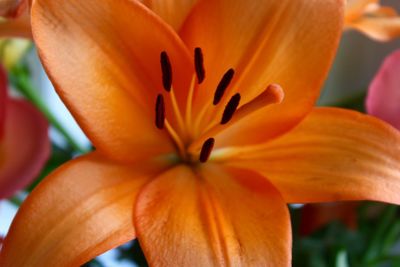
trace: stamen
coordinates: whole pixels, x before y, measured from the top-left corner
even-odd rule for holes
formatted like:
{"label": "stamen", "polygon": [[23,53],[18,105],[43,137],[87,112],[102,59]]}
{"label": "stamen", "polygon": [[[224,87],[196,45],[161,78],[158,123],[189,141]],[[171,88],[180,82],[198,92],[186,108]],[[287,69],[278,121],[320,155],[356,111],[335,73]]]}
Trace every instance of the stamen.
{"label": "stamen", "polygon": [[240,101],[241,97],[239,93],[237,93],[231,98],[225,108],[220,124],[225,124],[230,121],[238,106]]}
{"label": "stamen", "polygon": [[166,52],[164,50],[160,55],[160,59],[162,74],[162,80],[164,89],[168,92],[170,92],[172,83],[172,69],[170,61],[168,56]]}
{"label": "stamen", "polygon": [[209,158],[211,153],[214,146],[215,141],[214,138],[208,138],[204,143],[201,150],[199,158],[200,162],[205,163],[208,159]]}
{"label": "stamen", "polygon": [[[278,104],[282,102],[284,98],[284,94],[283,90],[281,86],[277,84],[270,84],[262,93],[255,98],[249,102],[241,106],[239,109],[233,108],[232,109],[235,114],[234,118],[232,119],[231,124],[236,123],[246,117],[253,113],[272,104]],[[221,124],[213,124],[209,129],[203,132],[188,148],[189,153],[194,153],[199,150],[204,141],[210,136],[216,136],[227,127]],[[229,102],[225,109],[225,112],[228,108]]]}
{"label": "stamen", "polygon": [[230,83],[234,75],[234,70],[231,68],[225,73],[218,85],[214,95],[213,105],[217,105],[220,101],[222,99],[223,95]]}
{"label": "stamen", "polygon": [[155,120],[156,127],[159,129],[163,129],[164,128],[165,112],[165,107],[163,95],[159,94],[157,96],[155,110],[156,113]]}
{"label": "stamen", "polygon": [[205,73],[204,66],[203,56],[201,48],[197,47],[194,51],[195,67],[196,74],[198,79],[198,84],[201,84],[203,81],[205,77]]}

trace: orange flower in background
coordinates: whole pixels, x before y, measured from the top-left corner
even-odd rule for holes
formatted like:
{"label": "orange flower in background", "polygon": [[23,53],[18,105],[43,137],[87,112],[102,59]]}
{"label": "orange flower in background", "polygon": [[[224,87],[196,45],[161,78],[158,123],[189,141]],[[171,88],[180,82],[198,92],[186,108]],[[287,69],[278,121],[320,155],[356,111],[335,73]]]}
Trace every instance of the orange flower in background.
{"label": "orange flower in background", "polygon": [[50,151],[50,142],[48,136],[48,123],[41,113],[34,108],[31,104],[24,100],[9,98],[7,95],[7,86],[6,75],[2,66],[0,69],[0,200],[12,196],[16,191],[24,188],[37,176],[49,157]]}
{"label": "orange flower in background", "polygon": [[305,0],[253,1],[205,0],[179,10],[177,22],[165,12],[162,19],[139,2],[127,0],[72,0],[34,0],[32,8],[32,28],[41,59],[58,92],[96,148],[96,151],[65,164],[48,177],[34,190],[21,207],[4,242],[0,257],[0,266],[78,266],[99,254],[137,237],[151,266],[210,266],[214,265],[291,266],[291,230],[287,203],[366,199],[399,203],[400,171],[400,135],[396,130],[377,119],[356,112],[332,108],[313,108],[333,58],[342,29],[344,2],[336,0]]}
{"label": "orange flower in background", "polygon": [[13,37],[32,38],[30,22],[29,9],[29,0],[0,0],[0,16],[3,18],[0,18],[0,37]]}
{"label": "orange flower in background", "polygon": [[0,16],[10,18],[14,18],[19,16],[26,12],[27,7],[28,9],[29,1],[27,0],[0,0]]}
{"label": "orange flower in background", "polygon": [[369,37],[378,41],[388,41],[400,36],[400,17],[395,9],[387,6],[381,6],[379,0],[347,0],[347,3],[345,15],[345,29],[355,29],[363,33]]}

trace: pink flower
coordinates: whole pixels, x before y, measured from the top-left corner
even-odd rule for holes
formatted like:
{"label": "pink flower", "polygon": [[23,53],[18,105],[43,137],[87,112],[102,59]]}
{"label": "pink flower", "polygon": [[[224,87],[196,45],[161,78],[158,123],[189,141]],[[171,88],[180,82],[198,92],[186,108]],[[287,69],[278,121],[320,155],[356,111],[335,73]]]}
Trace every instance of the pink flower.
{"label": "pink flower", "polygon": [[9,197],[18,190],[23,188],[29,184],[37,176],[47,160],[50,152],[50,144],[48,136],[48,123],[41,113],[34,108],[31,104],[24,100],[11,98],[7,96],[7,81],[4,69],[0,66],[0,199]]}
{"label": "pink flower", "polygon": [[369,87],[366,103],[366,108],[368,113],[377,117],[391,124],[398,129],[400,129],[400,49],[399,49],[388,56],[384,61]]}

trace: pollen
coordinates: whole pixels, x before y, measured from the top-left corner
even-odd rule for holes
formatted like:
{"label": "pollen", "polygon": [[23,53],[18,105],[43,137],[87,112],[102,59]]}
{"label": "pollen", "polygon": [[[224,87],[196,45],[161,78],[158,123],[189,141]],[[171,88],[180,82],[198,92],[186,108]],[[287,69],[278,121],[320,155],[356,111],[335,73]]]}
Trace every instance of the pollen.
{"label": "pollen", "polygon": [[155,114],[156,112],[155,121],[156,126],[158,129],[162,129],[164,128],[165,114],[165,107],[163,95],[159,94],[158,94],[156,99]]}
{"label": "pollen", "polygon": [[164,89],[168,92],[172,91],[171,90],[172,82],[172,69],[169,57],[165,51],[162,51],[160,55],[160,60],[162,75],[162,80]]}
{"label": "pollen", "polygon": [[239,105],[241,97],[239,93],[236,93],[236,94],[232,96],[230,100],[226,106],[222,116],[221,122],[220,122],[222,125],[228,123],[232,118],[236,110]]}
{"label": "pollen", "polygon": [[234,70],[231,68],[224,74],[216,89],[215,94],[214,93],[213,105],[217,105],[221,100],[225,92],[232,80],[234,75]]}
{"label": "pollen", "polygon": [[[277,84],[269,84],[260,94],[241,104],[242,96],[239,92],[234,92],[235,87],[230,88],[235,75],[235,70],[229,67],[216,85],[212,100],[211,102],[204,98],[201,106],[194,110],[192,108],[198,97],[198,89],[204,85],[205,74],[203,53],[200,47],[194,48],[194,68],[185,101],[182,104],[182,92],[176,94],[172,77],[172,65],[169,57],[166,51],[160,52],[160,60],[163,90],[167,91],[166,100],[161,93],[157,95],[155,107],[155,124],[158,129],[165,130],[174,144],[177,152],[176,154],[181,162],[190,164],[197,163],[204,163],[210,160],[219,160],[233,154],[225,151],[233,151],[223,147],[216,148],[211,158],[215,142],[220,132],[229,130],[230,126],[234,124],[269,105],[281,103],[284,97],[283,89]],[[166,116],[166,104],[168,108],[168,119]],[[225,95],[230,97],[225,100]],[[213,92],[201,91],[207,93]],[[242,99],[246,99],[245,95]]]}
{"label": "pollen", "polygon": [[205,77],[205,73],[204,64],[203,54],[201,48],[197,47],[194,51],[195,67],[196,74],[198,79],[198,83],[201,84],[203,81]]}
{"label": "pollen", "polygon": [[207,161],[209,158],[211,153],[214,146],[215,141],[214,138],[208,138],[204,143],[201,150],[199,158],[199,161],[203,163],[207,162]]}

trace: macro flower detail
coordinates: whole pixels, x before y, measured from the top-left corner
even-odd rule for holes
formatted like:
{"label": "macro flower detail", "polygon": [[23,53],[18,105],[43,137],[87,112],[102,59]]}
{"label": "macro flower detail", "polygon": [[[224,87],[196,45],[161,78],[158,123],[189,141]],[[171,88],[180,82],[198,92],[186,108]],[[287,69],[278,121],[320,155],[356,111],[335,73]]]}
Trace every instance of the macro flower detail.
{"label": "macro flower detail", "polygon": [[48,136],[48,123],[41,113],[25,100],[10,98],[7,94],[7,84],[6,73],[1,66],[0,73],[0,200],[11,196],[18,190],[22,189],[35,179],[46,162],[50,153],[50,144]]}
{"label": "macro flower detail", "polygon": [[0,266],[78,266],[107,250],[137,237],[150,266],[291,266],[291,228],[287,203],[366,199],[400,203],[399,133],[390,126],[374,118],[355,112],[332,108],[315,108],[314,105],[333,59],[342,30],[344,3],[338,0],[227,1],[199,1],[192,6],[179,27],[174,27],[138,1],[122,0],[83,1],[35,0],[32,5],[32,30],[42,62],[57,91],[96,148],[94,152],[77,158],[65,164],[45,179],[29,196],[20,209],[4,241],[0,256]]}
{"label": "macro flower detail", "polygon": [[345,17],[345,29],[354,29],[359,31],[371,38],[378,41],[389,41],[400,36],[400,17],[398,13],[394,8],[387,6],[381,6],[380,0],[347,0],[347,3]]}

